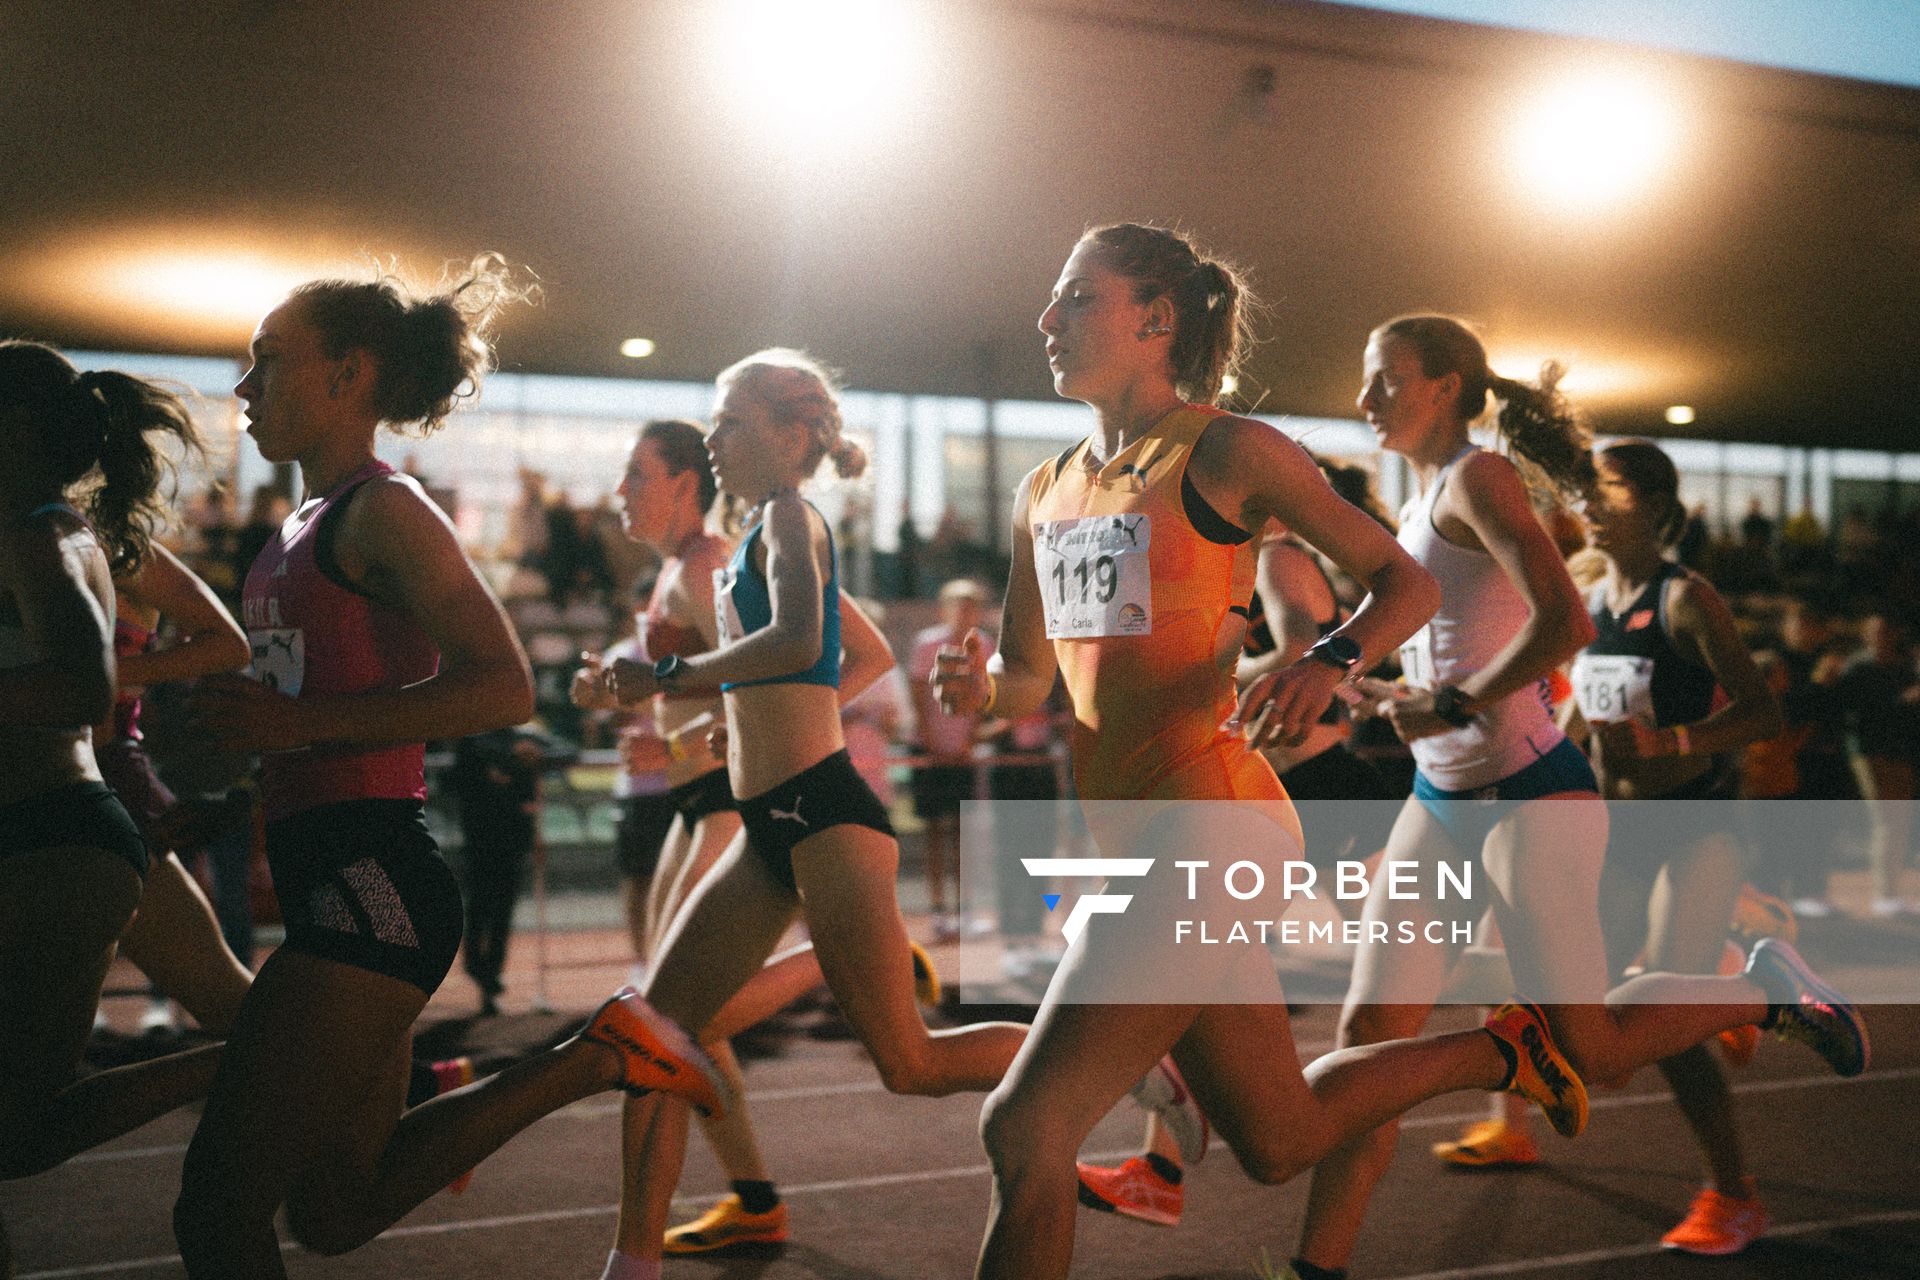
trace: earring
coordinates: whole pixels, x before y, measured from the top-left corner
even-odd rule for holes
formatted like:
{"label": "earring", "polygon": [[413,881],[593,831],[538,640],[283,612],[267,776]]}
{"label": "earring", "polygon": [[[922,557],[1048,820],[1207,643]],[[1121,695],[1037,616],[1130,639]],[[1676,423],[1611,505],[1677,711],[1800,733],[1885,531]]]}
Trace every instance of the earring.
{"label": "earring", "polygon": [[1141,335],[1143,339],[1147,337],[1171,334],[1173,330],[1171,326],[1161,325],[1159,326],[1148,326],[1143,330]]}

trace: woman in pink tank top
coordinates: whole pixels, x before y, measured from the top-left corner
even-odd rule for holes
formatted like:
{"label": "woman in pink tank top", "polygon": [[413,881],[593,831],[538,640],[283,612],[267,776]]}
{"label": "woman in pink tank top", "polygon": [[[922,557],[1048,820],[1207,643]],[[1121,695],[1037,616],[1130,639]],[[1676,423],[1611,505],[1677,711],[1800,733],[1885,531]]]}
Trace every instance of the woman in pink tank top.
{"label": "woman in pink tank top", "polygon": [[364,1243],[543,1114],[600,1090],[669,1087],[717,1110],[720,1090],[699,1048],[639,1001],[609,1000],[581,1035],[506,1072],[405,1111],[412,1025],[454,958],[463,927],[459,892],[423,822],[423,743],[519,724],[533,709],[528,662],[500,606],[461,549],[451,524],[416,484],[373,456],[381,426],[436,430],[491,364],[487,327],[501,305],[524,295],[499,259],[483,257],[448,291],[417,298],[390,276],[364,283],[328,279],[303,285],[263,319],[251,343],[252,364],[236,389],[263,457],[300,464],[308,496],[276,533],[249,572],[243,611],[252,653],[251,675],[211,679],[198,694],[199,723],[221,745],[263,752],[268,857],[288,934],[251,986],[186,1161],[174,1227],[189,1275],[284,1275],[273,1216],[284,1203],[293,1237],[315,1253],[340,1253]]}

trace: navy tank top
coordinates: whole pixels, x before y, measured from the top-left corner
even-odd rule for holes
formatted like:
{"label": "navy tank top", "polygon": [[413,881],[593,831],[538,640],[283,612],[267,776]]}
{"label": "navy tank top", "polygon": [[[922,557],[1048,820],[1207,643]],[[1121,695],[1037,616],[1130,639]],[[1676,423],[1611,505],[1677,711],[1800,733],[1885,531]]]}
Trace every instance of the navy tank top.
{"label": "navy tank top", "polygon": [[1679,564],[1665,563],[1626,608],[1616,615],[1606,607],[1604,584],[1594,587],[1587,602],[1598,635],[1575,661],[1573,681],[1582,712],[1590,721],[1618,720],[1632,716],[1649,716],[1656,727],[1691,724],[1705,718],[1712,709],[1717,686],[1711,671],[1673,643],[1668,631],[1665,597],[1669,582],[1690,572]]}
{"label": "navy tank top", "polygon": [[[772,621],[770,590],[764,576],[754,568],[752,551],[762,535],[764,519],[749,528],[724,570],[715,570],[715,598],[720,645],[730,644],[767,627]],[[842,649],[836,550],[830,523],[827,527],[830,557],[829,577],[823,585],[821,650],[818,659],[809,667],[787,674],[753,680],[722,683],[722,691],[757,685],[804,683],[839,688]]]}

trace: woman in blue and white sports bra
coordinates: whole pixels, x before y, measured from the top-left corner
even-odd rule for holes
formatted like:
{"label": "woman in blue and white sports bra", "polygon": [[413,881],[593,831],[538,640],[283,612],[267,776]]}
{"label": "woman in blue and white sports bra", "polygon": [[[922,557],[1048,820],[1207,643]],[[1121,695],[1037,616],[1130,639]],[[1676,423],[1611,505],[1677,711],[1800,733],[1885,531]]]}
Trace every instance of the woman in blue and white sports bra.
{"label": "woman in blue and white sports bra", "polygon": [[[1596,476],[1584,434],[1555,388],[1560,370],[1549,365],[1537,386],[1495,375],[1478,336],[1452,317],[1413,314],[1382,324],[1368,339],[1358,406],[1385,448],[1410,460],[1423,491],[1402,513],[1399,541],[1442,586],[1441,609],[1401,652],[1407,687],[1370,687],[1419,766],[1413,795],[1400,814],[1384,855],[1388,861],[1479,863],[1520,999],[1541,1006],[1555,1042],[1585,1080],[1610,1082],[1740,1025],[1765,1024],[1812,1045],[1843,1076],[1864,1069],[1867,1045],[1857,1015],[1788,951],[1759,944],[1745,974],[1723,977],[1647,973],[1612,991],[1597,899],[1609,825],[1591,766],[1550,719],[1544,689],[1548,675],[1594,639],[1594,624],[1512,461],[1471,444],[1467,426],[1497,402],[1497,434],[1568,500],[1585,501]],[[1338,1032],[1341,1046],[1415,1035],[1442,992],[1462,943],[1361,946]],[[1299,1256],[1319,1268],[1343,1268],[1352,1255],[1367,1200],[1391,1158],[1397,1132],[1390,1124],[1317,1168]],[[1392,900],[1382,878],[1367,901],[1366,918],[1426,939],[1428,923],[1473,925],[1481,903]],[[1584,1090],[1563,1115],[1548,1114],[1557,1126],[1586,1110]]]}
{"label": "woman in blue and white sports bra", "polygon": [[[8,454],[0,472],[0,941],[0,1179],[40,1172],[206,1093],[218,1061],[218,1047],[195,1050],[76,1082],[77,1070],[117,941],[139,904],[149,853],[137,827],[98,771],[89,727],[107,718],[114,698],[113,572],[133,570],[147,556],[165,458],[156,436],[198,443],[187,410],[176,397],[122,373],[77,371],[62,355],[38,343],[0,342],[0,433]],[[89,479],[84,514],[66,496]],[[84,1086],[84,1106],[62,1097]]]}
{"label": "woman in blue and white sports bra", "polygon": [[[841,476],[857,475],[865,463],[858,446],[844,439],[831,376],[800,352],[774,348],[749,357],[721,373],[709,447],[721,489],[758,507],[757,516],[715,585],[721,643],[710,652],[643,665],[619,661],[609,671],[610,686],[621,702],[636,702],[657,693],[722,692],[726,716],[728,770],[745,828],[674,918],[644,993],[649,1005],[705,1039],[730,1034],[767,1014],[746,988],[797,914],[809,928],[820,970],[890,1091],[930,1095],[987,1090],[999,1082],[1024,1039],[1025,1027],[1001,1022],[930,1034],[915,1007],[913,960],[895,896],[899,850],[885,811],[847,757],[840,721],[842,608],[832,531],[797,490],[829,456]],[[678,1140],[630,1158],[628,1176],[678,1181]],[[651,1251],[661,1235],[658,1226],[631,1234],[635,1246]],[[606,1274],[617,1277],[641,1269],[615,1251]],[[685,1107],[668,1103],[659,1120],[684,1126]]]}

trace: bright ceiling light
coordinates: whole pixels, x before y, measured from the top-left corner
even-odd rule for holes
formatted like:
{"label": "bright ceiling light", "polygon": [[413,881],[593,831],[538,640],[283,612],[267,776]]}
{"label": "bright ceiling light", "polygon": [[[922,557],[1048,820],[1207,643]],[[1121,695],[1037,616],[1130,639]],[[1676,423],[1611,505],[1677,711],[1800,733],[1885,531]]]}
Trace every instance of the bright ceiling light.
{"label": "bright ceiling light", "polygon": [[1222,379],[1220,391],[1222,396],[1231,396],[1239,390],[1239,379],[1233,375],[1226,375]]}
{"label": "bright ceiling light", "polygon": [[1695,409],[1689,405],[1674,405],[1667,408],[1665,412],[1665,419],[1670,425],[1682,426],[1692,424],[1696,419]]}
{"label": "bright ceiling light", "polygon": [[[52,239],[31,259],[21,263],[0,280],[0,302],[42,313],[59,324],[83,327],[96,341],[128,344],[131,349],[225,348],[239,353],[259,320],[301,282],[323,277],[370,278],[375,260],[353,241],[309,229],[234,223],[139,222],[104,226],[77,226]],[[385,240],[402,261],[425,262],[412,245]]]}
{"label": "bright ceiling light", "polygon": [[158,248],[149,251],[125,254],[102,263],[91,284],[91,290],[114,297],[130,312],[172,313],[181,322],[225,329],[249,328],[314,272],[300,264],[248,252],[176,251]]}
{"label": "bright ceiling light", "polygon": [[1576,211],[1607,207],[1643,190],[1671,159],[1679,134],[1675,109],[1651,83],[1629,75],[1590,73],[1556,82],[1522,106],[1512,141],[1523,179],[1545,200]]}
{"label": "bright ceiling light", "polygon": [[1583,400],[1604,401],[1646,395],[1668,382],[1679,372],[1671,363],[1623,355],[1590,355],[1573,348],[1557,351],[1550,349],[1499,348],[1489,351],[1489,365],[1498,372],[1530,383],[1535,382],[1544,363],[1551,360],[1564,365],[1565,373],[1557,387],[1577,402]]}
{"label": "bright ceiling light", "polygon": [[656,345],[653,340],[645,338],[630,338],[623,341],[619,347],[620,354],[625,357],[635,359],[644,359],[655,353]]}
{"label": "bright ceiling light", "polygon": [[908,89],[922,72],[920,52],[925,40],[917,20],[921,6],[896,0],[732,0],[721,9],[714,32],[717,54],[726,79],[713,90],[718,101],[747,107],[758,120],[794,142],[850,144],[895,114]]}

